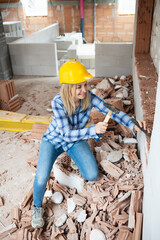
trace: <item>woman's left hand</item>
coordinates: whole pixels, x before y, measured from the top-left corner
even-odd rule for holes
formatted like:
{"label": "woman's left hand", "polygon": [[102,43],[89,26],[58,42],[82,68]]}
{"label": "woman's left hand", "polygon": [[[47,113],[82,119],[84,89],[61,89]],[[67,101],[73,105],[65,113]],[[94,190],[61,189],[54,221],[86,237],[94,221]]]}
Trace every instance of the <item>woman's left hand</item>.
{"label": "woman's left hand", "polygon": [[[143,127],[145,131],[146,129],[148,133],[151,133],[151,130],[147,128],[146,122],[144,121],[142,121],[138,120],[138,122],[141,128],[142,127]],[[133,130],[135,131],[133,132],[139,132],[142,130],[135,125]]]}

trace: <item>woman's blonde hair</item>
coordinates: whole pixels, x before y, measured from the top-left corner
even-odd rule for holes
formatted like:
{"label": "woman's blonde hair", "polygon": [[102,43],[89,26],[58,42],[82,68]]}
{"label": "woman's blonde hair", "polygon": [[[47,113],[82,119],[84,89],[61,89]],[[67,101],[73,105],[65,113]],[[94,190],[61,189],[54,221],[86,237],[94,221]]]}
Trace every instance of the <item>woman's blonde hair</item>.
{"label": "woman's blonde hair", "polygon": [[[74,99],[76,92],[76,84],[62,84],[61,87],[60,92],[63,103],[68,114],[68,116],[69,116],[75,113],[76,109],[76,108],[75,104]],[[87,91],[84,99],[81,100],[81,106],[82,110],[86,110],[89,107],[90,103],[90,97],[88,91]]]}

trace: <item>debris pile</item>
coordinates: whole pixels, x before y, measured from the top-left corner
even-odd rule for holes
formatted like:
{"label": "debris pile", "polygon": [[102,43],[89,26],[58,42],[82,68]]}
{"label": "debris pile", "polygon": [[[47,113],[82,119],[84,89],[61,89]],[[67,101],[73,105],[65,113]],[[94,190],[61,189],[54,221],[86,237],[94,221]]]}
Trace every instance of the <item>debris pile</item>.
{"label": "debris pile", "polygon": [[15,88],[14,81],[12,80],[0,80],[0,108],[1,110],[14,111],[14,112],[20,109],[20,103],[18,94],[16,94],[16,90]]}
{"label": "debris pile", "polygon": [[[124,239],[129,240],[141,240],[142,214],[143,178],[141,162],[137,155],[137,142],[135,137],[130,130],[123,126],[110,120],[107,132],[103,134],[98,142],[90,139],[89,143],[98,163],[99,169],[99,177],[97,181],[90,182],[83,179],[80,174],[78,169],[73,169],[71,163],[70,157],[65,153],[59,156],[56,161],[52,172],[48,182],[43,202],[45,224],[43,228],[35,229],[31,228],[31,220],[33,200],[33,189],[28,193],[21,205],[21,209],[16,207],[11,211],[12,219],[12,224],[0,232],[0,238],[7,236],[11,239],[19,239],[30,240],[34,239],[49,240],[86,240],[103,239],[111,240],[115,239],[120,240]],[[133,115],[132,77],[130,76],[123,78],[116,77],[113,79],[93,79],[89,84],[92,90],[107,97],[106,101],[122,109],[130,115]],[[104,119],[104,115],[99,117],[95,110],[92,111],[92,121],[95,123]],[[34,159],[29,159],[28,162],[33,169],[36,170],[37,161],[37,157]]]}

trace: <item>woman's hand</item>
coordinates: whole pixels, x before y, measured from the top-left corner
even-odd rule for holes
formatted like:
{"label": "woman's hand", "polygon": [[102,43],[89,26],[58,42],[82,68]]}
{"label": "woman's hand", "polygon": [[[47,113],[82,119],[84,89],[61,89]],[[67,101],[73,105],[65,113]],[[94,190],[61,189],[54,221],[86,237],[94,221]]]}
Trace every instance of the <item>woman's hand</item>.
{"label": "woman's hand", "polygon": [[97,134],[101,134],[105,133],[108,126],[108,123],[102,122],[100,122],[95,125],[96,132]]}
{"label": "woman's hand", "polygon": [[[146,122],[144,121],[142,121],[138,120],[138,122],[141,128],[142,127],[143,127],[145,131],[146,129],[148,133],[151,133],[151,130],[147,128]],[[139,132],[142,130],[135,125],[133,129],[134,132]]]}

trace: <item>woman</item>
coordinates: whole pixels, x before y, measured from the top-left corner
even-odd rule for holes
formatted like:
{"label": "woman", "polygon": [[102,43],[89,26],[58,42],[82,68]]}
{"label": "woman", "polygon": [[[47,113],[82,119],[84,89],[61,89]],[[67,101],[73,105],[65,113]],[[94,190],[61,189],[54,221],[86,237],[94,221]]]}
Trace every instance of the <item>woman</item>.
{"label": "woman", "polygon": [[[98,169],[96,160],[86,140],[90,138],[98,138],[98,134],[102,134],[106,132],[108,124],[104,122],[100,122],[95,125],[93,125],[86,127],[88,122],[92,107],[105,114],[110,110],[104,106],[104,101],[87,89],[87,80],[91,79],[92,75],[88,73],[84,65],[77,61],[68,61],[67,63],[63,64],[59,71],[60,85],[62,82],[60,93],[56,95],[52,102],[52,107],[54,112],[52,121],[49,126],[47,132],[43,134],[42,141],[40,148],[37,169],[33,187],[33,200],[34,202],[32,220],[32,227],[37,228],[44,226],[42,202],[46,187],[47,182],[53,165],[58,156],[65,151],[72,159],[78,167],[80,172],[84,179],[91,181],[98,179]],[[130,128],[132,132],[139,130],[134,124],[126,113],[121,112],[118,114],[113,113],[111,118],[121,124]],[[140,123],[141,127],[144,123]]]}

